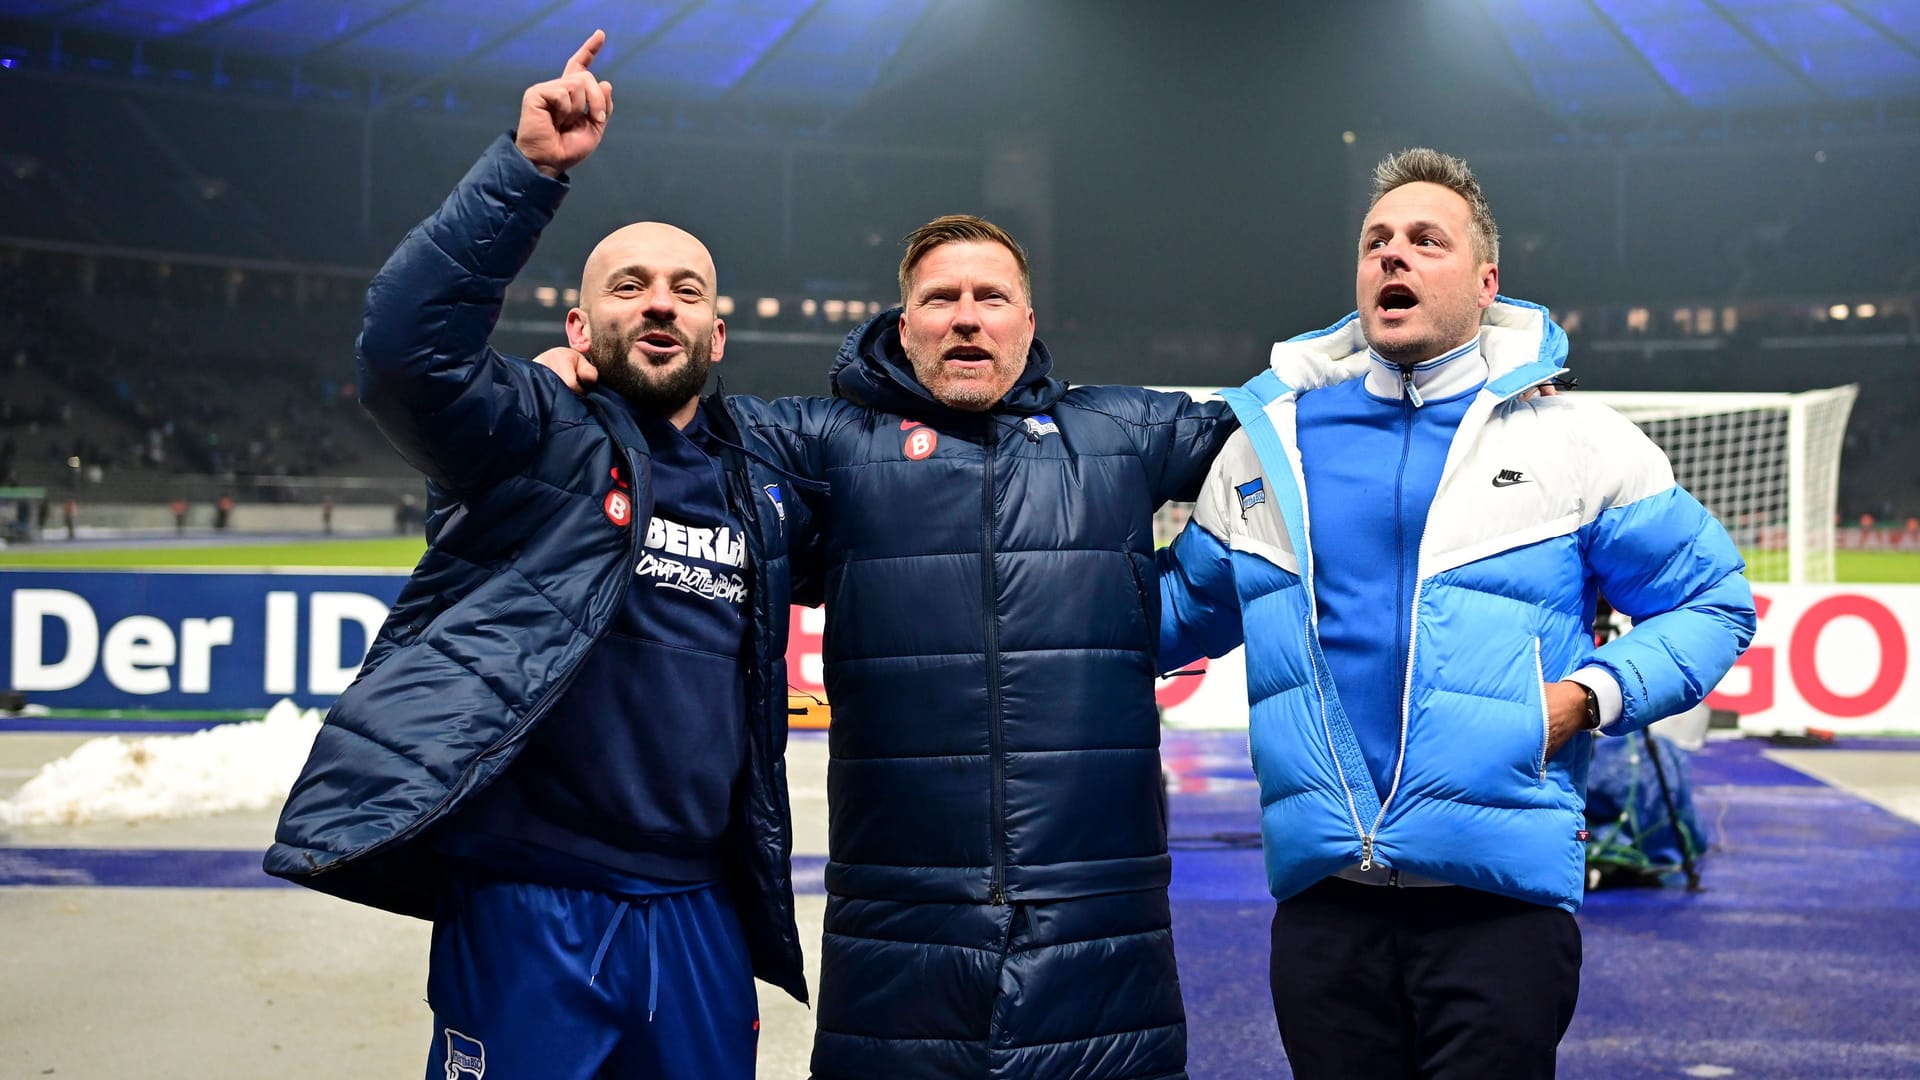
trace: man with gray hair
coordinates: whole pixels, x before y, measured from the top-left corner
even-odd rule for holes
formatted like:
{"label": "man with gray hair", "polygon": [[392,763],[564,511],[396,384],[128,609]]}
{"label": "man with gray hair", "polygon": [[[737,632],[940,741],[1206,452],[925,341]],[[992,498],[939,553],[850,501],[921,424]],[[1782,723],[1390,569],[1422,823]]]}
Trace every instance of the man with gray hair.
{"label": "man with gray hair", "polygon": [[[1168,668],[1247,643],[1251,757],[1259,781],[1268,886],[1276,899],[1270,979],[1281,1036],[1296,1077],[1549,1077],[1578,994],[1585,788],[1594,732],[1621,735],[1696,704],[1729,669],[1753,633],[1754,611],[1740,556],[1721,526],[1675,482],[1664,454],[1620,415],[1576,396],[1529,393],[1565,371],[1566,337],[1541,307],[1498,295],[1498,230],[1476,179],[1462,160],[1419,148],[1383,160],[1359,238],[1355,312],[1329,328],[1275,345],[1270,370],[1224,395],[1243,424],[1215,461],[1188,527],[1161,557],[1161,664]],[[1635,620],[1636,631],[1597,649],[1588,631],[1599,591]]]}

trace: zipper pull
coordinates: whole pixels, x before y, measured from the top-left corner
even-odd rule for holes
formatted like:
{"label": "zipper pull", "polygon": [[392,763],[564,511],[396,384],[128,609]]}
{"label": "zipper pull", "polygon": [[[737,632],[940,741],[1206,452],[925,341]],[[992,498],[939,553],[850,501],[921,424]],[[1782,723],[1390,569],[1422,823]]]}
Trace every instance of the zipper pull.
{"label": "zipper pull", "polygon": [[1372,868],[1373,838],[1370,836],[1363,838],[1363,857],[1359,869],[1363,872],[1370,872]]}
{"label": "zipper pull", "polygon": [[1402,367],[1401,373],[1403,392],[1415,408],[1422,407],[1424,403],[1422,397],[1414,383],[1411,368]]}
{"label": "zipper pull", "polygon": [[1001,885],[995,884],[990,887],[990,904],[997,906],[1005,904],[1005,894]]}

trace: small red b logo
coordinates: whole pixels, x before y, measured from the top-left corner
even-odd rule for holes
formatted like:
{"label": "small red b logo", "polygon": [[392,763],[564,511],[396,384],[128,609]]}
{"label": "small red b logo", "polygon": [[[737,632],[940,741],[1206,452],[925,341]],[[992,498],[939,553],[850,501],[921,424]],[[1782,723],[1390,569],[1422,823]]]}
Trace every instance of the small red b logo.
{"label": "small red b logo", "polygon": [[632,512],[631,501],[627,495],[619,491],[613,491],[608,493],[604,501],[603,508],[608,520],[618,527],[625,527],[630,523]]}
{"label": "small red b logo", "polygon": [[931,455],[937,447],[938,438],[934,429],[923,427],[915,427],[905,441],[904,454],[910,460],[922,460]]}

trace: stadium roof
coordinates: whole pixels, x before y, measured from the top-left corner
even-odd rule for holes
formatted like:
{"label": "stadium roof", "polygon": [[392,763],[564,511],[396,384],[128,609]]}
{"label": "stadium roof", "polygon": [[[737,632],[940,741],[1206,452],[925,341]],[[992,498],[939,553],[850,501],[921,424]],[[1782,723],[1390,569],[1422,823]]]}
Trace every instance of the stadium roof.
{"label": "stadium roof", "polygon": [[[609,45],[596,70],[655,99],[751,105],[777,103],[845,109],[969,45],[983,17],[979,0],[2,0],[0,16],[73,35],[99,34],[172,48],[295,65],[345,67],[391,74],[384,94],[419,92],[444,81],[525,83],[544,76],[595,26],[608,30]],[[1447,19],[1447,4],[1475,4],[1497,25],[1524,81],[1547,113],[1563,117],[1620,116],[1655,110],[1710,111],[1920,100],[1920,3],[1915,0],[1420,0],[1421,10]]]}
{"label": "stadium roof", "polygon": [[1677,107],[1702,110],[1755,109],[1920,98],[1920,4],[1912,0],[1480,0],[1501,30],[1542,106],[1556,115],[1611,114]]}
{"label": "stadium roof", "polygon": [[595,72],[650,95],[685,101],[782,101],[833,107],[855,106],[880,87],[942,56],[971,5],[962,0],[326,0],[0,0],[0,16],[77,33],[101,34],[193,50],[301,64],[323,63],[391,73],[425,87],[444,79],[526,82],[549,76],[594,27],[605,29],[610,37]]}

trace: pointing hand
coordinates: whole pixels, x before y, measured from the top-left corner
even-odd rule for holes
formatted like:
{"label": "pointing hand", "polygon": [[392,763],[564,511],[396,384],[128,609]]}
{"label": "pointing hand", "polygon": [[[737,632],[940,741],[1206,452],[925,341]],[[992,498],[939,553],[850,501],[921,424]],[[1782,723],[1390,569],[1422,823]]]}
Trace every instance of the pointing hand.
{"label": "pointing hand", "polygon": [[599,146],[613,107],[613,88],[609,82],[596,81],[588,69],[606,41],[605,32],[597,29],[568,61],[560,78],[535,84],[524,91],[515,142],[523,154],[547,176],[558,176],[584,161]]}

